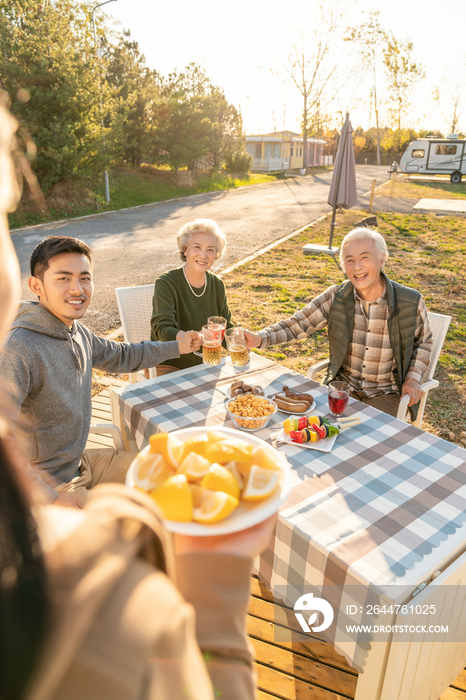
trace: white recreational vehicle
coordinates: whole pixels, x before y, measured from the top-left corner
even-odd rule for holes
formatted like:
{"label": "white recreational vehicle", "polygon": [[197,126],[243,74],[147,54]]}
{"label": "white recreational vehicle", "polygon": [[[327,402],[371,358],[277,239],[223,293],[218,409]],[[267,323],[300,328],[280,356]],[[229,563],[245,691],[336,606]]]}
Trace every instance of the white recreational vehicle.
{"label": "white recreational vehicle", "polygon": [[407,173],[434,174],[450,174],[451,183],[459,183],[466,172],[466,140],[458,138],[456,133],[443,138],[421,138],[414,141],[409,145],[400,160],[400,171]]}

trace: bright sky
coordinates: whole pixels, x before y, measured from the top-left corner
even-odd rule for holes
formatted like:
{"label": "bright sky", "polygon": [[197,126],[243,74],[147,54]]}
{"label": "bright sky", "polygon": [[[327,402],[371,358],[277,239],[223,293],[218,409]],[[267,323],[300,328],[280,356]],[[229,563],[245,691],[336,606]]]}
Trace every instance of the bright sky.
{"label": "bright sky", "polygon": [[[298,40],[301,27],[311,26],[317,0],[293,0],[289,2],[272,4],[269,0],[236,0],[232,3],[220,3],[216,0],[161,2],[154,0],[118,0],[102,9],[121,23],[121,28],[129,29],[146,57],[147,65],[163,74],[179,69],[194,61],[202,64],[213,83],[223,88],[228,100],[241,110],[246,133],[263,133],[284,128],[300,132],[299,122],[302,104],[298,91],[271,70],[284,70],[293,43]],[[336,0],[338,8],[348,10],[347,23],[353,26],[364,22],[364,11],[380,10],[380,24],[400,38],[414,41],[414,58],[423,65],[426,75],[415,94],[409,127],[437,128],[448,134],[451,109],[451,95],[446,85],[439,104],[432,101],[434,85],[440,85],[448,72],[450,84],[458,80],[466,86],[466,51],[464,47],[464,33],[466,25],[466,0],[452,0],[444,6],[423,0]],[[347,81],[346,89],[338,89],[338,100],[333,109],[350,110],[353,126],[375,126],[367,97],[368,90],[358,75]],[[460,130],[466,132],[466,88],[461,99]],[[344,50],[351,65],[355,65],[350,43],[345,43]]]}

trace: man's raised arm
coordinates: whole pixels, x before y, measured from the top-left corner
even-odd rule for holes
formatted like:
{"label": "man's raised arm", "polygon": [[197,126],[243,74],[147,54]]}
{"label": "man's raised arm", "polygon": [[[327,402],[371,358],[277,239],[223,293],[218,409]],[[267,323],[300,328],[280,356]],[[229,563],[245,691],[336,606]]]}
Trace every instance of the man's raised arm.
{"label": "man's raised arm", "polygon": [[246,331],[245,334],[249,348],[264,348],[273,345],[282,344],[294,340],[300,340],[310,336],[314,331],[322,329],[327,325],[329,313],[339,285],[333,285],[286,320],[275,323],[256,333]]}

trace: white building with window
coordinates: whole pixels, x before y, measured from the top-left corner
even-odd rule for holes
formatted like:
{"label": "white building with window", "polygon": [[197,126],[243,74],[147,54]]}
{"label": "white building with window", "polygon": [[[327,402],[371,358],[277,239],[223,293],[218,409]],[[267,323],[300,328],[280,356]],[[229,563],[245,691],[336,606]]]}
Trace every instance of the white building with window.
{"label": "white building with window", "polygon": [[[261,135],[246,135],[246,148],[252,159],[251,170],[264,172],[297,170],[303,168],[304,159],[303,154],[303,138],[301,134],[288,131],[284,131]],[[323,156],[323,148],[326,142],[318,139],[307,138],[307,167],[315,167],[320,165],[327,164],[328,157]]]}

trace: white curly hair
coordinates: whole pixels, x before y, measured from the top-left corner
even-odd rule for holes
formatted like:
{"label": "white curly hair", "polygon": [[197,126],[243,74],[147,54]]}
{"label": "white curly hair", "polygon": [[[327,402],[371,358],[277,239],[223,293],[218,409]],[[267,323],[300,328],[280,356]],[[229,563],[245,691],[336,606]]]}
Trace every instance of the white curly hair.
{"label": "white curly hair", "polygon": [[177,237],[177,242],[181,260],[184,262],[186,261],[185,251],[189,243],[190,237],[192,233],[199,232],[212,234],[216,240],[216,252],[215,259],[221,258],[225,251],[226,245],[226,237],[216,222],[210,219],[206,219],[198,218],[182,226]]}

